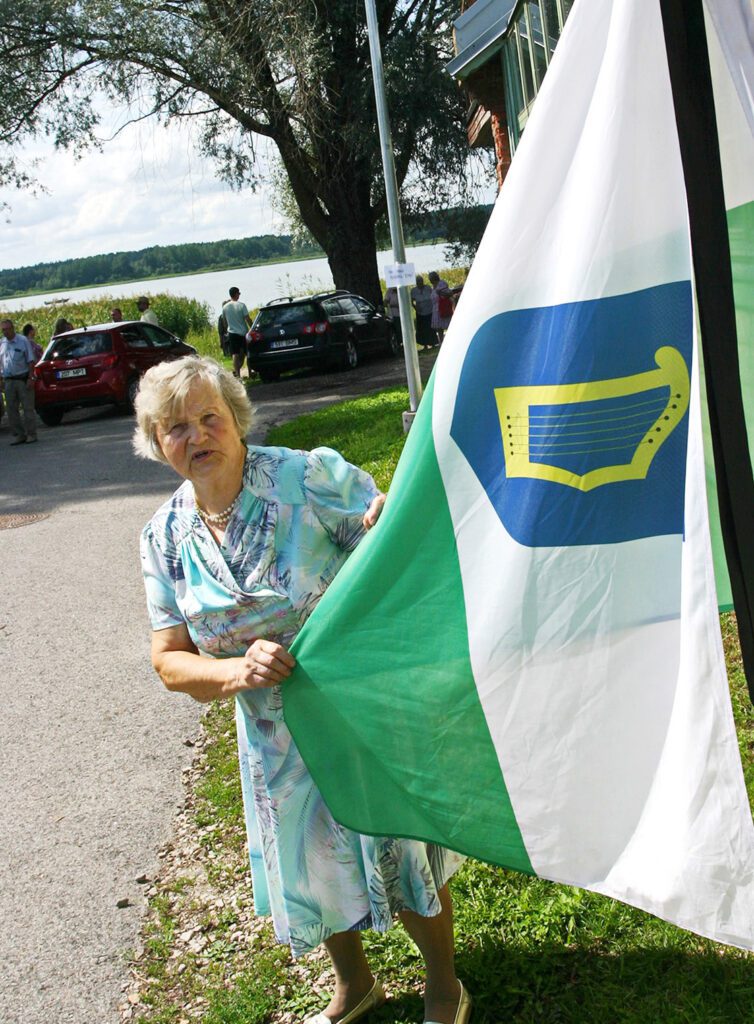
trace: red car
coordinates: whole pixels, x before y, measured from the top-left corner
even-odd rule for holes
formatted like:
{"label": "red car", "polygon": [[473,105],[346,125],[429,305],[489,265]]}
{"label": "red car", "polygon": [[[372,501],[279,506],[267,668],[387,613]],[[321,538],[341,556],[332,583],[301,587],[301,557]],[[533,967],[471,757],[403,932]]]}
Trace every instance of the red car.
{"label": "red car", "polygon": [[111,404],[128,408],[132,407],[141,376],[148,368],[157,363],[196,354],[196,350],[162,328],[141,321],[127,322],[123,321],[78,328],[54,337],[33,370],[36,410],[43,422],[49,426],[59,425],[65,412],[75,408]]}

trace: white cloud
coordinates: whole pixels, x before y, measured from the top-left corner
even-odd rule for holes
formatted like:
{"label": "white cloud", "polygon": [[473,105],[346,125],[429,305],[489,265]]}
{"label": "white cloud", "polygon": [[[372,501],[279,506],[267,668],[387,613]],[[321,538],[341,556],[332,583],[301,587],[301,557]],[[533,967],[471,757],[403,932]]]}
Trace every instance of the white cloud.
{"label": "white cloud", "polygon": [[[0,199],[10,204],[9,222],[0,235],[0,269],[109,252],[138,249],[148,246],[280,232],[284,229],[265,191],[233,193],[214,176],[211,163],[198,156],[187,129],[179,125],[164,127],[147,121],[124,129],[99,152],[94,149],[78,161],[69,153],[57,151],[41,141],[23,151],[25,161],[40,160],[35,173],[49,193],[36,195],[21,192],[0,192]],[[109,110],[107,117],[111,127],[121,113]]]}

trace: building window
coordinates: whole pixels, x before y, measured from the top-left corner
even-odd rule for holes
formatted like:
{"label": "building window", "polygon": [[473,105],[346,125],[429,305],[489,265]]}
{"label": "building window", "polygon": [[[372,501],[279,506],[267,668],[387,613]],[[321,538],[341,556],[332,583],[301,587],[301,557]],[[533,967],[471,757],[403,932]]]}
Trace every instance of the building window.
{"label": "building window", "polygon": [[549,56],[546,52],[544,44],[543,21],[539,3],[534,0],[528,0],[525,6],[529,28],[529,34],[534,67],[536,86],[538,90],[546,72],[549,61]]}
{"label": "building window", "polygon": [[574,0],[519,0],[511,15],[510,26],[502,50],[503,69],[506,86],[506,106],[511,152],[515,149],[527,120],[532,105],[543,80],[552,54]]}
{"label": "building window", "polygon": [[523,95],[517,44],[514,31],[505,41],[502,60],[505,85],[505,100],[509,139],[511,152],[513,152],[519,140],[521,131],[519,119],[526,106]]}
{"label": "building window", "polygon": [[562,25],[560,19],[559,5],[557,0],[543,0],[542,5],[542,11],[545,23],[545,36],[549,57],[553,52],[563,26]]}

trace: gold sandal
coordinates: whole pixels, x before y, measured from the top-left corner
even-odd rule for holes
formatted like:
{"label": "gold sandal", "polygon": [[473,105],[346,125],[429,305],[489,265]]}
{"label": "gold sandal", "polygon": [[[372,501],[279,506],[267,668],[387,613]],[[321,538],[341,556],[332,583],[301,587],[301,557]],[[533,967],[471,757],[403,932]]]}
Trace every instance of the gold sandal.
{"label": "gold sandal", "polygon": [[304,1024],[353,1024],[372,1010],[382,1005],[386,1000],[386,996],[380,980],[375,980],[373,987],[354,1009],[341,1018],[337,1022],[322,1012],[314,1016],[307,1018]]}
{"label": "gold sandal", "polygon": [[[454,1024],[467,1024],[471,1015],[472,1003],[472,999],[470,995],[463,985],[459,980],[461,991],[460,999],[454,1020]],[[424,1024],[437,1024],[437,1022],[425,1021]]]}

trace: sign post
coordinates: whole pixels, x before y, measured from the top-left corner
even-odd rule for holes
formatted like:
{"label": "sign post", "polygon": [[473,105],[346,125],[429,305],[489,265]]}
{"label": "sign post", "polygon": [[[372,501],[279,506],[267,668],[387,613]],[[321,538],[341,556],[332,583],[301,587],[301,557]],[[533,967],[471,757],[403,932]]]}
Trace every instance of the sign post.
{"label": "sign post", "polygon": [[[375,99],[383,165],[394,266],[384,268],[388,287],[393,286],[397,288],[410,406],[410,411],[403,416],[404,430],[408,432],[422,395],[422,389],[409,289],[414,283],[414,267],[405,263],[405,249],[388,113],[384,87],[384,76],[377,18],[374,0],[365,0],[367,22],[374,86]],[[400,283],[391,286],[391,277]]]}

